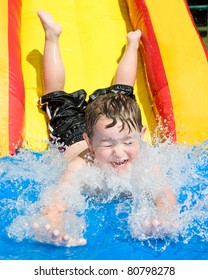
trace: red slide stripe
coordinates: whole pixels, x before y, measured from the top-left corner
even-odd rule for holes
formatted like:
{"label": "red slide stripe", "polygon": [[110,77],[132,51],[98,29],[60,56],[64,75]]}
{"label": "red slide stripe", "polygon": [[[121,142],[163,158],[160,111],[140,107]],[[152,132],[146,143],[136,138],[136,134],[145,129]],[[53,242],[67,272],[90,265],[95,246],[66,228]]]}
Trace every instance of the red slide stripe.
{"label": "red slide stripe", "polygon": [[130,14],[135,15],[131,17],[132,23],[134,29],[142,29],[142,41],[143,45],[141,48],[142,55],[145,65],[146,69],[146,73],[151,91],[152,96],[155,104],[156,110],[160,117],[162,118],[165,129],[166,135],[169,138],[174,142],[176,142],[176,129],[173,109],[170,91],[160,51],[154,29],[148,9],[147,5],[145,0],[136,0],[132,1],[128,1],[130,12]]}
{"label": "red slide stripe", "polygon": [[8,0],[8,42],[9,76],[9,122],[9,150],[11,154],[14,154],[21,145],[23,140],[24,118],[24,86],[22,73],[21,68],[21,57],[20,38],[21,16],[21,11],[22,1],[20,0],[12,1],[14,0]]}

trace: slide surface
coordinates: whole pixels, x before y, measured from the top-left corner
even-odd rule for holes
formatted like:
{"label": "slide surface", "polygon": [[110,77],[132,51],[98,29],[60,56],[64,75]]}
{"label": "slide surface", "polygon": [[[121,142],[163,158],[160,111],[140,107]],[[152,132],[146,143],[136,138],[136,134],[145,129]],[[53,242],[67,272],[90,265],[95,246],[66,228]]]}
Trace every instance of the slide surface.
{"label": "slide surface", "polygon": [[[40,152],[47,147],[47,129],[44,114],[39,110],[37,101],[44,91],[42,75],[42,59],[44,43],[44,33],[36,13],[38,9],[46,10],[52,14],[57,22],[61,23],[63,30],[60,40],[61,49],[66,71],[66,82],[65,91],[70,92],[83,88],[90,94],[95,90],[110,85],[126,41],[126,35],[128,31],[139,28],[143,31],[141,50],[141,56],[139,57],[138,74],[135,90],[137,100],[142,110],[143,122],[149,129],[145,140],[154,142],[155,134],[161,139],[171,137],[173,141],[193,144],[204,141],[208,134],[208,93],[208,85],[207,80],[208,74],[207,53],[195,28],[187,6],[184,0],[172,0],[168,1],[146,0],[103,0],[99,1],[95,0],[88,1],[82,0],[63,0],[61,4],[54,0],[49,1],[43,0],[7,0],[3,0],[3,8],[0,12],[1,63],[4,67],[1,70],[0,81],[1,93],[1,123],[0,132],[1,140],[0,144],[1,154],[14,153],[22,144],[23,138],[23,146]],[[9,41],[7,36],[11,37],[11,24],[17,25],[12,30],[16,32],[13,40]],[[159,121],[159,129],[155,130]],[[11,22],[12,17],[15,21]]]}

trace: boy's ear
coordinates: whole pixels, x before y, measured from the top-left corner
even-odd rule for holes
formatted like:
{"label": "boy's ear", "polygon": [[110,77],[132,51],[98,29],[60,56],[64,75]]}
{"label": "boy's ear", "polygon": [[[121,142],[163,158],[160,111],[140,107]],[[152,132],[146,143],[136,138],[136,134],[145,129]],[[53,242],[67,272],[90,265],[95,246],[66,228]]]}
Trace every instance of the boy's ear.
{"label": "boy's ear", "polygon": [[147,128],[146,126],[143,126],[141,131],[140,134],[142,141]]}
{"label": "boy's ear", "polygon": [[91,140],[88,136],[86,132],[84,132],[83,135],[83,137],[86,142],[88,146],[88,148],[92,153],[93,151],[91,141]]}

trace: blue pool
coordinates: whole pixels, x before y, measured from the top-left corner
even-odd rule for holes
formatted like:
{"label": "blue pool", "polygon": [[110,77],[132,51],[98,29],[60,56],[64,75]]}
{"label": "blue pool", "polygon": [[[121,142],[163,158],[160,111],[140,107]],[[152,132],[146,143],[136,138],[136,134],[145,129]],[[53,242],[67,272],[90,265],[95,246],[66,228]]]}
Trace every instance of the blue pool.
{"label": "blue pool", "polygon": [[[18,216],[24,216],[28,206],[37,200],[41,189],[43,185],[55,183],[60,174],[59,172],[54,172],[57,168],[57,163],[49,152],[35,153],[28,151],[23,151],[13,157],[7,156],[0,159],[0,173],[1,178],[0,189],[0,260],[11,260],[121,260],[208,260],[208,191],[208,158],[207,141],[198,147],[192,147],[185,151],[181,152],[181,147],[174,151],[166,150],[167,159],[172,155],[172,164],[175,163],[175,167],[168,170],[174,184],[178,184],[178,201],[181,206],[181,218],[184,222],[186,228],[174,238],[138,240],[131,237],[125,214],[117,214],[118,204],[117,198],[109,201],[100,201],[90,202],[94,206],[88,208],[84,214],[87,226],[84,236],[87,240],[87,245],[78,247],[64,247],[41,243],[29,238],[17,238],[11,235],[9,229],[14,219]],[[25,225],[19,224],[19,228],[12,229],[20,232]],[[182,162],[182,156],[185,160],[181,166],[177,166],[178,162]],[[59,165],[65,164],[60,160]],[[53,177],[48,175],[53,173]]]}

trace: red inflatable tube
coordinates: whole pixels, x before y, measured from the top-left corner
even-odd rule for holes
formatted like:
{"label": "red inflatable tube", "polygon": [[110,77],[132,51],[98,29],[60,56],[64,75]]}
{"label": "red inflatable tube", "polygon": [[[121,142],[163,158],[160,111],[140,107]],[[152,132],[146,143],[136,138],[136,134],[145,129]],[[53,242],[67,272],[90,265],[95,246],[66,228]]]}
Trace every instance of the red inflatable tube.
{"label": "red inflatable tube", "polygon": [[157,41],[149,12],[145,2],[145,0],[127,1],[132,24],[134,30],[139,29],[142,31],[142,46],[140,47],[146,70],[147,79],[149,83],[151,97],[154,101],[153,108],[155,112],[156,120],[157,118],[160,122],[162,121],[164,129],[163,134],[174,142],[176,142],[176,128],[175,124],[173,108],[171,98],[168,82],[162,60],[159,47]]}
{"label": "red inflatable tube", "polygon": [[9,153],[14,154],[17,150],[21,146],[23,141],[24,119],[24,85],[22,72],[21,67],[21,51],[20,44],[21,12],[21,8],[22,2],[14,0],[8,0],[8,52],[9,74],[9,115],[8,119],[9,143]]}

